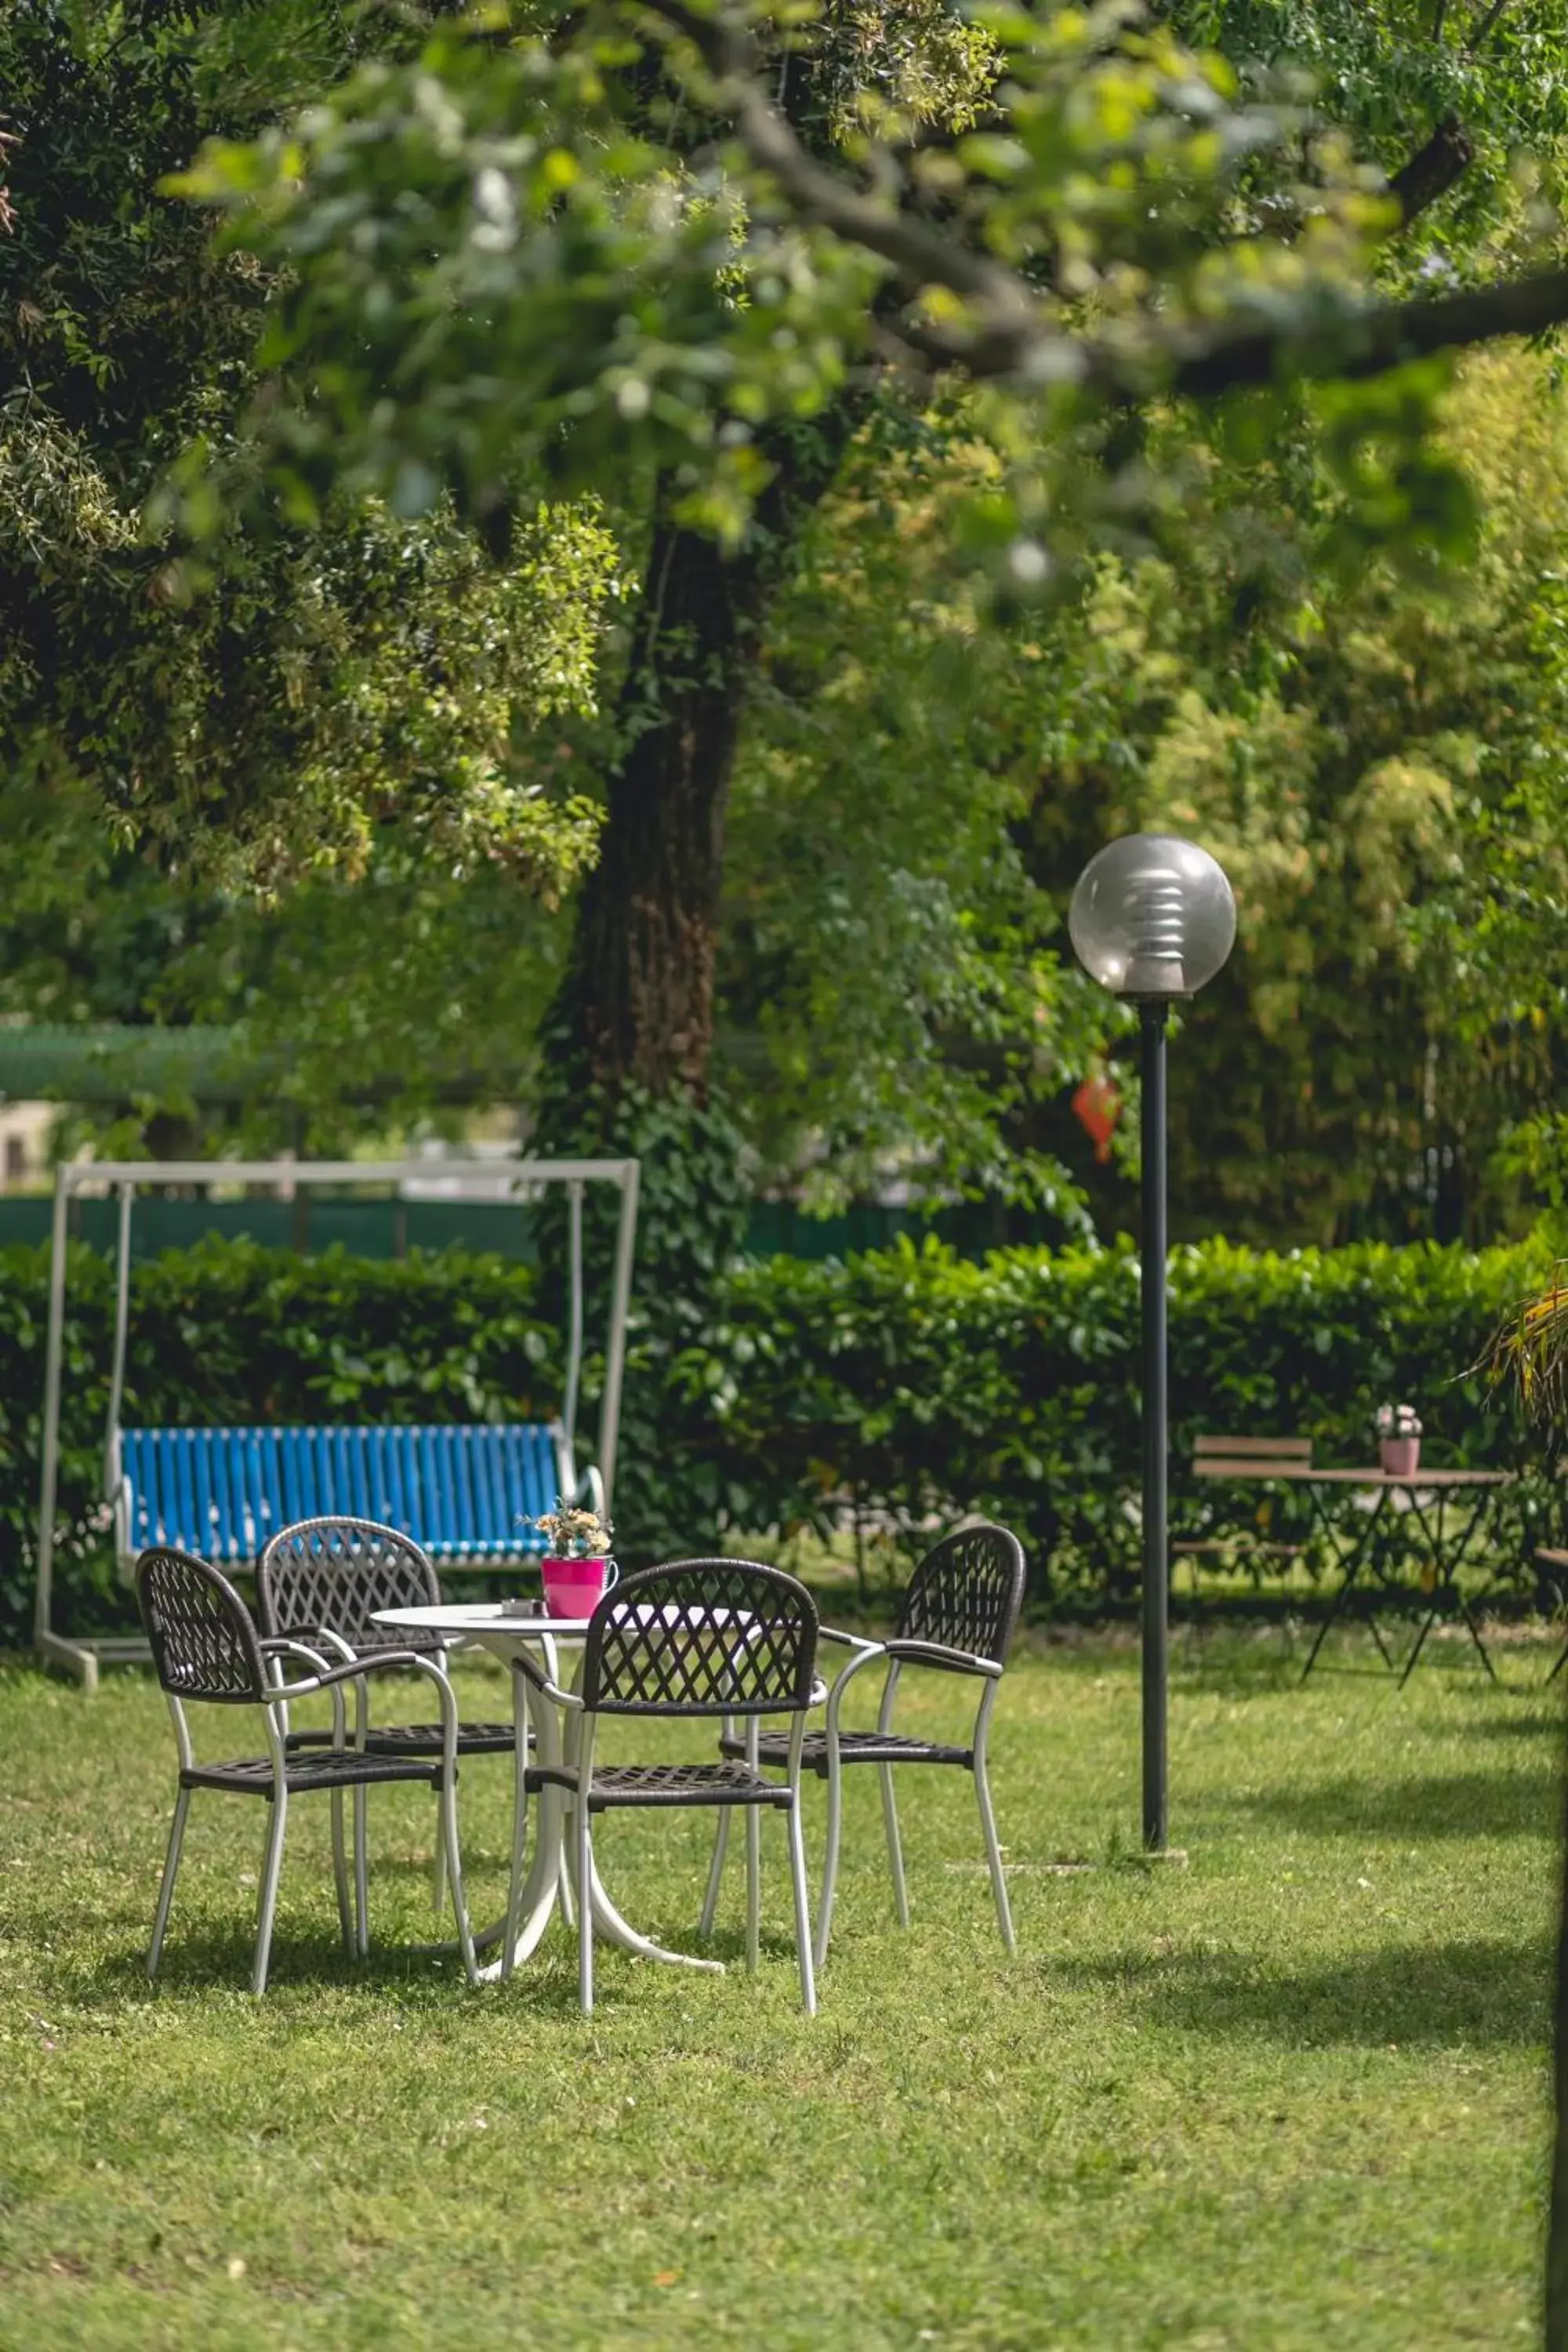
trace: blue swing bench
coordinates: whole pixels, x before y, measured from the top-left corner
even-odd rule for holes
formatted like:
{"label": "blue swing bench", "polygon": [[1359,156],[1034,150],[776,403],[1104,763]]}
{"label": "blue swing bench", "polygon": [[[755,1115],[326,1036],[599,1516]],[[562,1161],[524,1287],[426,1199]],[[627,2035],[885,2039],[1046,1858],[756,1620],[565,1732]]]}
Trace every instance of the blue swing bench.
{"label": "blue swing bench", "polygon": [[531,1522],[563,1498],[584,1495],[602,1508],[603,1488],[596,1468],[577,1478],[564,1426],[557,1423],[510,1424],[122,1429],[109,1469],[118,1556],[128,1564],[150,1545],[171,1545],[217,1566],[253,1569],[273,1534],[304,1518],[340,1514],[374,1520],[410,1536],[437,1562],[482,1568],[513,1565],[542,1555],[547,1546]]}
{"label": "blue swing bench", "polygon": [[[560,1499],[605,1510],[614,1486],[640,1180],[637,1160],[537,1160],[485,1162],[488,1183],[500,1171],[514,1194],[557,1183],[567,1192],[569,1271],[567,1342],[561,1412],[556,1421],[470,1425],[122,1427],[121,1418],[126,1374],[133,1202],[139,1189],[209,1183],[353,1186],[428,1179],[428,1162],[62,1162],[58,1169],[52,1228],[34,1639],[42,1655],[96,1688],[100,1663],[145,1659],[144,1636],[68,1634],[53,1622],[69,1207],[77,1193],[109,1185],[119,1196],[115,1319],[104,1457],[105,1494],[122,1572],[151,1545],[169,1545],[225,1569],[253,1569],[272,1535],[304,1517],[342,1515],[373,1518],[412,1537],[438,1562],[468,1569],[506,1568],[541,1557],[546,1544],[531,1522]],[[597,1435],[601,1468],[575,1469],[574,1442],[584,1358],[584,1193],[588,1183],[613,1185],[619,1196]]]}

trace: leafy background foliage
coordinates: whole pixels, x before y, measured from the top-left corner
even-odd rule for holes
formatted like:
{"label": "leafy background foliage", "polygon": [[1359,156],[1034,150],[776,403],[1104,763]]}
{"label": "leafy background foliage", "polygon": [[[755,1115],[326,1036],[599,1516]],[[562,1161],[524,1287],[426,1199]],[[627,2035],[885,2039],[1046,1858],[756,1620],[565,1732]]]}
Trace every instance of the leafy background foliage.
{"label": "leafy background foliage", "polygon": [[[212,129],[250,129],[347,68],[366,35],[341,11],[307,3],[205,13],[147,0],[99,9],[46,3],[0,19],[0,78],[12,225],[0,242],[0,740],[7,793],[38,806],[62,800],[94,842],[100,881],[115,847],[141,846],[174,871],[268,890],[309,872],[363,872],[380,824],[400,814],[412,839],[447,866],[495,856],[546,896],[567,888],[595,850],[597,814],[587,802],[552,799],[513,741],[557,711],[590,701],[599,611],[617,575],[614,547],[592,502],[567,511],[525,503],[510,565],[495,571],[440,499],[418,524],[344,486],[319,534],[254,490],[256,469],[239,433],[273,280],[251,261],[212,252],[209,221],[163,194],[162,182]],[[237,523],[196,570],[172,539],[160,488],[195,468],[229,483]]]}

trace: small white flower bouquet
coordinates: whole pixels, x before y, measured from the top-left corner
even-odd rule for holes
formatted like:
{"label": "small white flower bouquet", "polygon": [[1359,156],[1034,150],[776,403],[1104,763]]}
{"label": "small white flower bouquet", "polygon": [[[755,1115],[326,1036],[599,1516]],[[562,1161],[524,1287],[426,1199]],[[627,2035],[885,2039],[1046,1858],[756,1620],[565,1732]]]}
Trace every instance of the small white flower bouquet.
{"label": "small white flower bouquet", "polygon": [[1422,1422],[1411,1405],[1402,1403],[1380,1405],[1374,1416],[1374,1423],[1380,1443],[1380,1459],[1385,1475],[1407,1479],[1415,1475],[1419,1465]]}
{"label": "small white flower bouquet", "polygon": [[592,1508],[570,1506],[558,1497],[554,1511],[542,1515],[531,1523],[547,1538],[552,1557],[563,1559],[602,1559],[609,1554],[613,1531],[611,1524]]}

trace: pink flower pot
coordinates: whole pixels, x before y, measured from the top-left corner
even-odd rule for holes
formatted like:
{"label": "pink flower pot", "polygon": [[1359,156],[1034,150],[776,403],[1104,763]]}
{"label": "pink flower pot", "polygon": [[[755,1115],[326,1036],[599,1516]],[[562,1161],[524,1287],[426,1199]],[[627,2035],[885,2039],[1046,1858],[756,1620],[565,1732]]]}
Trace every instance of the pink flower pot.
{"label": "pink flower pot", "polygon": [[618,1572],[615,1561],[606,1558],[566,1559],[549,1555],[541,1561],[544,1595],[549,1615],[561,1618],[587,1619],[605,1591],[616,1582]]}
{"label": "pink flower pot", "polygon": [[1384,1472],[1390,1476],[1407,1477],[1415,1475],[1418,1467],[1420,1449],[1420,1437],[1386,1437],[1380,1442],[1381,1462]]}

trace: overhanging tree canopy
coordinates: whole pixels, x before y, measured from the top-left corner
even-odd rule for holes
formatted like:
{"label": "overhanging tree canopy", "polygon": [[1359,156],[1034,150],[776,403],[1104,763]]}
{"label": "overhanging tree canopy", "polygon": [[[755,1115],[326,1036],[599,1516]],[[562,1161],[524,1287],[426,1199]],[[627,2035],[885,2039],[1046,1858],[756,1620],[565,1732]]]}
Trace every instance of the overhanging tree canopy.
{"label": "overhanging tree canopy", "polygon": [[[264,350],[280,391],[261,425],[288,491],[307,509],[346,475],[415,508],[449,489],[500,545],[529,470],[646,499],[642,604],[614,726],[605,858],[583,897],[563,1035],[610,1088],[702,1089],[710,1045],[724,805],[739,726],[772,601],[807,516],[835,478],[868,403],[920,405],[937,380],[966,375],[999,468],[955,512],[954,535],[1016,599],[1049,592],[1087,548],[1168,546],[1184,514],[1179,435],[1151,455],[1146,414],[1266,404],[1334,463],[1356,543],[1462,542],[1474,517],[1463,480],[1428,437],[1451,348],[1554,321],[1568,307],[1538,199],[1509,178],[1509,150],[1539,130],[1550,194],[1562,103],[1535,68],[1552,13],[1535,3],[1423,13],[1405,4],[1191,5],[1152,22],[1126,8],[953,11],[920,0],[868,16],[655,5],[492,7],[434,37],[416,61],[377,60],[291,128],[206,152],[186,190],[231,212],[230,245],[288,275]],[[1454,266],[1406,233],[1458,184],[1468,239]],[[1268,65],[1247,74],[1180,35]]]}
{"label": "overhanging tree canopy", "polygon": [[[984,68],[958,103],[927,115],[900,87],[845,86],[829,19],[675,0],[610,1],[586,11],[497,7],[435,38],[416,65],[362,68],[328,107],[245,146],[214,144],[184,186],[236,214],[230,242],[298,273],[268,331],[272,363],[309,362],[310,406],[283,408],[274,431],[304,480],[351,466],[419,507],[450,478],[476,509],[495,513],[523,457],[582,481],[644,457],[685,469],[690,516],[736,533],[766,479],[758,437],[773,420],[816,415],[857,373],[884,361],[915,379],[954,369],[997,390],[994,428],[1042,487],[1041,457],[1068,448],[1075,462],[1049,481],[1058,518],[1093,416],[1156,395],[1205,399],[1302,379],[1348,384],[1501,335],[1539,333],[1568,316],[1568,268],[1515,268],[1489,284],[1384,299],[1368,290],[1367,263],[1382,236],[1445,181],[1424,146],[1394,192],[1278,77],[1249,88],[1226,62],[1126,5],[976,8],[967,31]],[[1099,477],[1102,516],[1141,489],[1110,453]],[[1031,584],[1047,551],[1006,538],[1016,577]],[[1386,403],[1366,408],[1368,434],[1389,435]],[[787,104],[792,76],[814,86],[815,104]],[[1404,435],[1427,413],[1415,395]]]}

